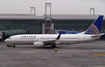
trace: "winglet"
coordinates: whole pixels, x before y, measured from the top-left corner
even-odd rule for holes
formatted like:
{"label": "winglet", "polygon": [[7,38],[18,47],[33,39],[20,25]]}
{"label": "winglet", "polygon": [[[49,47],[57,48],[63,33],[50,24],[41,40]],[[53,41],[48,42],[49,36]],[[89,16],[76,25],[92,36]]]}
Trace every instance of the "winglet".
{"label": "winglet", "polygon": [[58,38],[57,36],[56,40],[59,40],[61,35],[61,33],[59,33]]}

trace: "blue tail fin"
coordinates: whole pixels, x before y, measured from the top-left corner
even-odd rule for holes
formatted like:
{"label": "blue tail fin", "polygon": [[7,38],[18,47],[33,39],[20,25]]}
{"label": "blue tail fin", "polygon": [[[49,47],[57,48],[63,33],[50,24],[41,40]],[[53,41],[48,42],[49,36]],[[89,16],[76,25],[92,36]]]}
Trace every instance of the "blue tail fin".
{"label": "blue tail fin", "polygon": [[86,30],[84,34],[96,34],[94,35],[99,34],[102,22],[103,18],[103,16],[101,15],[92,23],[94,24],[90,24],[92,25]]}

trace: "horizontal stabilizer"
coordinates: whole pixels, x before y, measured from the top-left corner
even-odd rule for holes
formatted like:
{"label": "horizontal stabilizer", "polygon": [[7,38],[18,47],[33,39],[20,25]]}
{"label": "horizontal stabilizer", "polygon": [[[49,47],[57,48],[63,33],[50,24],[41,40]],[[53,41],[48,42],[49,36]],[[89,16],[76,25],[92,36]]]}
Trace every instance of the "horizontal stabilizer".
{"label": "horizontal stabilizer", "polygon": [[102,34],[99,34],[91,36],[92,37],[99,37],[105,34],[105,33],[100,33]]}

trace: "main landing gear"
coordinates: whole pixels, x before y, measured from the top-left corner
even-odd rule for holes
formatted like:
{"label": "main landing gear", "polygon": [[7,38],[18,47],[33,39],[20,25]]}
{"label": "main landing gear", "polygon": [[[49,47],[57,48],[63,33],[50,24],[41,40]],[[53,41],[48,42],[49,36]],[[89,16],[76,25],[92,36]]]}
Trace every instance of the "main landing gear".
{"label": "main landing gear", "polygon": [[55,44],[51,44],[50,47],[51,48],[55,48],[57,46]]}
{"label": "main landing gear", "polygon": [[16,48],[15,43],[13,47],[15,48],[15,46]]}

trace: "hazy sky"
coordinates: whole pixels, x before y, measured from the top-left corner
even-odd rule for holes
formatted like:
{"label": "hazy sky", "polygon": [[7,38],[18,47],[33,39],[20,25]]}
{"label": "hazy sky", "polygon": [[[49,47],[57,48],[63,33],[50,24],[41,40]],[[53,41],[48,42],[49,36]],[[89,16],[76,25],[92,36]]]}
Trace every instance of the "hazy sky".
{"label": "hazy sky", "polygon": [[0,14],[30,14],[30,7],[36,7],[36,14],[39,15],[43,15],[45,12],[45,3],[51,3],[52,10],[52,14],[89,14],[90,8],[95,8],[95,14],[100,14],[105,15],[105,0],[0,0]]}

